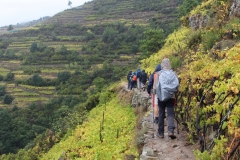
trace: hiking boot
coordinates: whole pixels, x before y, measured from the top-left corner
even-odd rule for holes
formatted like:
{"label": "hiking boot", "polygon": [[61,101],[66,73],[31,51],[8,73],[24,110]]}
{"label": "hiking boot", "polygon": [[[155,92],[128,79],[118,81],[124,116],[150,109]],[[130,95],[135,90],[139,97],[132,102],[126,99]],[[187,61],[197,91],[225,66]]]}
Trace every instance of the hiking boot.
{"label": "hiking boot", "polygon": [[174,134],[174,132],[168,132],[168,136],[172,139],[175,139],[176,137]]}
{"label": "hiking boot", "polygon": [[160,138],[164,138],[164,134],[162,133],[157,133],[157,137]]}

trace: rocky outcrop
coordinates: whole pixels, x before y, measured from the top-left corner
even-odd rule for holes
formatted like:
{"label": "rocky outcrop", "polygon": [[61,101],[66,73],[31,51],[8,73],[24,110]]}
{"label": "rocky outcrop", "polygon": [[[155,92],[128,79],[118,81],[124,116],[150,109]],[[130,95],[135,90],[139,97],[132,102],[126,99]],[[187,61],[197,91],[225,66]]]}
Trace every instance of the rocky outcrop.
{"label": "rocky outcrop", "polygon": [[207,26],[208,18],[209,20],[208,16],[203,16],[200,14],[195,14],[197,15],[193,15],[189,17],[189,25],[192,29],[197,30],[195,29],[203,28]]}
{"label": "rocky outcrop", "polygon": [[133,89],[134,93],[133,98],[132,96],[132,101],[131,106],[134,107],[138,107],[149,108],[147,107],[151,105],[151,101],[150,101],[148,96],[145,91],[144,94],[142,91],[135,89]]}
{"label": "rocky outcrop", "polygon": [[229,16],[231,16],[240,17],[240,0],[234,0],[230,8],[230,12]]}

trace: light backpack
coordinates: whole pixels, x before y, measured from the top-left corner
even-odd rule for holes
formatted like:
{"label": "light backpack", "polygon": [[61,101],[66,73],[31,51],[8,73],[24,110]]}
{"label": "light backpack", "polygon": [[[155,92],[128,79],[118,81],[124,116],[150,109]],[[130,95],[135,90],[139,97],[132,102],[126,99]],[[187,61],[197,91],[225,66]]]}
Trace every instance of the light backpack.
{"label": "light backpack", "polygon": [[157,92],[157,97],[158,97],[160,101],[164,101],[164,102],[168,100],[173,97],[173,94],[178,90],[179,82],[179,81],[175,73],[171,70],[165,71],[166,70],[162,70],[158,73],[160,74],[158,78],[159,83],[158,81]]}

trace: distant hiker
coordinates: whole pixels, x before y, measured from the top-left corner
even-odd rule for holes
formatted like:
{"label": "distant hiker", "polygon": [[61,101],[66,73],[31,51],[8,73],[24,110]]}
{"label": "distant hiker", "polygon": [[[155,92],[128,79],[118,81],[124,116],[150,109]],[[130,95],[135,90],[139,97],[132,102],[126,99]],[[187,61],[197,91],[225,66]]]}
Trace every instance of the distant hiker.
{"label": "distant hiker", "polygon": [[137,77],[137,89],[140,89],[140,82],[141,70],[142,69],[138,68],[136,73]]}
{"label": "distant hiker", "polygon": [[131,87],[131,79],[132,71],[129,71],[127,75],[128,87],[129,90]]}
{"label": "distant hiker", "polygon": [[[147,88],[147,91],[150,97],[151,95],[152,99],[152,103],[154,107],[154,114],[155,120],[154,118],[154,123],[158,123],[158,117],[159,113],[158,108],[158,102],[156,92],[156,88],[153,89],[154,79],[154,74],[161,70],[161,66],[162,65],[158,64],[155,69],[153,73],[150,76]],[[152,89],[152,94],[151,92]]]}
{"label": "distant hiker", "polygon": [[136,88],[137,82],[137,76],[135,72],[132,72],[131,79],[131,88],[130,88],[132,91],[132,88]]}
{"label": "distant hiker", "polygon": [[148,79],[148,76],[146,72],[144,71],[146,70],[142,70],[141,72],[140,79],[140,84],[141,90],[142,88],[144,92],[145,90],[146,87],[145,86]]}
{"label": "distant hiker", "polygon": [[157,88],[157,92],[159,111],[159,116],[158,131],[157,136],[161,138],[164,138],[164,123],[165,109],[167,109],[168,127],[168,136],[173,139],[177,137],[174,134],[175,125],[174,124],[174,106],[175,96],[175,92],[177,92],[179,85],[179,81],[177,75],[171,70],[171,66],[170,61],[168,58],[164,58],[161,63],[161,66],[162,70],[158,72],[158,75],[156,81],[158,84]]}

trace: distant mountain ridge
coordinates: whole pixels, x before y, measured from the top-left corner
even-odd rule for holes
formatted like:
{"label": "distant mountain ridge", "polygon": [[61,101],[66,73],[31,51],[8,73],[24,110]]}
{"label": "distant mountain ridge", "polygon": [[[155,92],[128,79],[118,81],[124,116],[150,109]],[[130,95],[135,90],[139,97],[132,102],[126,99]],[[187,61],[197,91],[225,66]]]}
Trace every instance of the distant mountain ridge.
{"label": "distant mountain ridge", "polygon": [[[14,28],[19,28],[32,26],[38,24],[38,23],[46,20],[51,17],[49,16],[45,16],[43,17],[42,17],[36,20],[33,20],[24,22],[20,22],[16,24],[12,24]],[[9,26],[7,25],[3,26],[0,27],[1,28],[5,28]]]}

